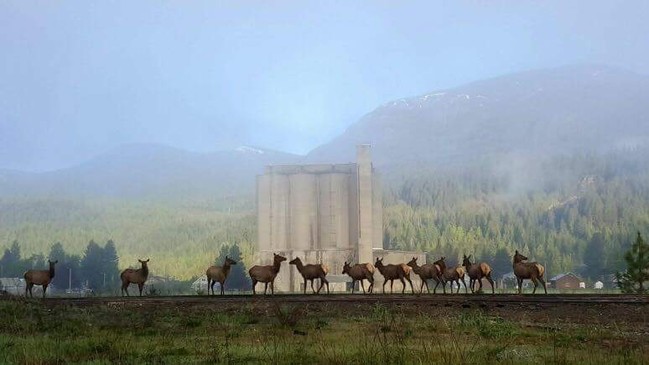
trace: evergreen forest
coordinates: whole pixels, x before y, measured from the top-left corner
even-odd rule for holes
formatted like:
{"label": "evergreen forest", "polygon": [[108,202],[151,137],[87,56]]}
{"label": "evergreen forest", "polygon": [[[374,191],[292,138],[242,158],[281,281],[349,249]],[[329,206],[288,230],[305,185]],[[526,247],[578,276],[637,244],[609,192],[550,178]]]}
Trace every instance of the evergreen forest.
{"label": "evergreen forest", "polygon": [[[474,259],[491,263],[497,278],[511,270],[511,257],[515,249],[546,266],[549,277],[570,271],[592,281],[609,277],[625,268],[624,254],[631,246],[638,231],[646,235],[649,227],[649,163],[645,157],[647,150],[631,150],[602,155],[575,155],[554,157],[526,165],[525,169],[512,170],[510,166],[477,163],[471,167],[388,170],[382,171],[384,204],[384,248],[427,252],[429,260],[444,255],[451,264],[458,261],[463,254],[473,254]],[[151,274],[185,280],[202,276],[209,265],[222,263],[223,250],[236,246],[245,267],[251,267],[256,243],[255,191],[233,196],[183,200],[182,196],[170,199],[73,198],[11,196],[0,198],[0,244],[2,276],[21,275],[26,268],[45,268],[47,258],[60,259],[59,272],[72,271],[73,286],[85,278],[98,288],[109,285],[117,285],[118,271],[130,266],[137,267],[137,259],[150,258]],[[68,274],[57,277],[60,286],[68,287]]]}

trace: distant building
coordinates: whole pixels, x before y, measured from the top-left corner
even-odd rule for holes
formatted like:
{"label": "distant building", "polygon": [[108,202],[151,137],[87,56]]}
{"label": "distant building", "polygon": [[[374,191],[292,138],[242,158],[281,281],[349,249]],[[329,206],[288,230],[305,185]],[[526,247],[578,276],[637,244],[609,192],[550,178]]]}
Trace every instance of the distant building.
{"label": "distant building", "polygon": [[[342,274],[342,268],[345,261],[353,263],[374,263],[376,257],[384,257],[384,264],[407,262],[414,256],[418,256],[420,265],[425,263],[425,255],[421,253],[400,251],[387,251],[383,249],[383,231],[382,190],[379,177],[371,163],[371,146],[361,144],[357,149],[357,162],[345,164],[283,165],[267,166],[264,174],[257,177],[258,250],[256,264],[271,265],[274,253],[285,256],[288,261],[299,256],[304,263],[322,263],[329,266],[331,272],[327,275],[331,290],[345,291],[348,277]],[[294,266],[284,262],[275,282],[276,291],[293,292],[301,290],[303,279]],[[380,274],[375,274],[375,286],[378,290],[383,280]]]}
{"label": "distant building", "polygon": [[575,274],[570,272],[568,273],[560,274],[550,279],[550,283],[552,288],[559,289],[576,289],[585,288],[585,282]]}
{"label": "distant building", "polygon": [[604,283],[601,281],[596,281],[594,285],[594,289],[596,289],[600,290],[604,288]]}
{"label": "distant building", "polygon": [[[0,291],[4,291],[12,295],[20,295],[24,294],[26,286],[24,278],[0,278]],[[33,289],[37,289],[36,285]]]}
{"label": "distant building", "polygon": [[[193,291],[197,291],[202,290],[207,291],[208,287],[208,283],[207,278],[206,276],[201,276],[191,284],[191,287]],[[215,289],[219,287],[220,283],[217,282],[215,285]]]}

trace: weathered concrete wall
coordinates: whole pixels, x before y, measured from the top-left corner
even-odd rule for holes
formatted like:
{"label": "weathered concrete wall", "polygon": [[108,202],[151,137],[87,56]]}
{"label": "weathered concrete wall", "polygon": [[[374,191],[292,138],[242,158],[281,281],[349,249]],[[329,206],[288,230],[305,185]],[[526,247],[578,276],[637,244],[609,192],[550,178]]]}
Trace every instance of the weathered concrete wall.
{"label": "weathered concrete wall", "polygon": [[[267,166],[265,174],[257,177],[258,255],[256,264],[271,265],[273,253],[283,254],[289,261],[297,255],[306,263],[324,263],[331,268],[330,281],[339,283],[331,286],[331,290],[344,290],[347,279],[341,275],[343,262],[374,262],[373,249],[382,249],[383,230],[382,193],[380,178],[374,170],[371,160],[371,146],[361,144],[357,149],[357,163],[345,164],[293,165]],[[296,269],[284,263],[274,285],[277,291],[296,291],[301,289],[302,279]],[[386,262],[394,260],[401,256],[389,253]]]}

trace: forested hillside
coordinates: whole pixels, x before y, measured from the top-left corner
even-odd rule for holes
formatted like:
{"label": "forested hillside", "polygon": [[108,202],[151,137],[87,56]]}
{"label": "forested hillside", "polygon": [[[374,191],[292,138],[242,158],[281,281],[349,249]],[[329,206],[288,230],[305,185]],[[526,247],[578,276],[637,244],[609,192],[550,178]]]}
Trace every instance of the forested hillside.
{"label": "forested hillside", "polygon": [[550,276],[570,270],[594,279],[622,268],[621,255],[639,230],[649,237],[649,124],[645,121],[649,111],[649,77],[602,66],[574,66],[513,74],[389,103],[374,109],[337,138],[304,156],[246,147],[220,153],[198,154],[160,146],[130,145],[69,169],[44,173],[0,172],[0,250],[18,241],[24,255],[45,254],[59,241],[67,253],[81,255],[90,241],[115,243],[121,268],[137,264],[136,258],[151,258],[150,269],[156,275],[171,275],[184,279],[203,274],[224,244],[237,243],[249,267],[256,239],[255,178],[267,164],[314,162],[336,163],[353,161],[356,143],[372,143],[373,163],[384,180],[384,247],[426,251],[433,257],[445,255],[452,261],[470,252],[478,259],[493,262],[498,276],[510,271],[510,256],[516,249],[546,265]]}
{"label": "forested hillside", "polygon": [[559,157],[549,159],[535,167],[535,181],[526,188],[509,175],[494,175],[483,170],[430,174],[425,173],[392,185],[386,192],[386,204],[384,245],[390,248],[423,250],[433,257],[444,255],[455,261],[464,254],[472,254],[478,259],[497,263],[496,270],[499,275],[511,270],[511,254],[517,249],[534,259],[546,264],[550,276],[571,270],[594,279],[621,269],[624,265],[622,256],[638,230],[646,231],[649,227],[649,164],[646,159],[647,149],[599,156]]}
{"label": "forested hillside", "polygon": [[[511,253],[517,249],[546,264],[550,275],[572,270],[594,279],[623,267],[622,255],[638,230],[646,232],[649,227],[649,165],[646,149],[614,154],[553,158],[537,164],[532,183],[525,185],[510,175],[495,175],[492,169],[452,171],[435,170],[411,172],[406,179],[385,178],[384,246],[388,248],[426,251],[430,258],[445,254],[452,262],[465,253],[494,264],[498,276],[510,271]],[[151,258],[150,268],[155,275],[169,275],[184,279],[203,274],[204,269],[212,263],[223,245],[236,243],[241,247],[246,265],[250,267],[256,236],[256,217],[254,213],[254,198],[253,194],[233,200],[196,202],[103,200],[0,199],[0,248],[8,248],[15,240],[19,242],[24,256],[48,253],[52,244],[59,241],[67,252],[81,255],[90,241],[104,242],[111,240],[115,243],[122,268],[138,264],[136,258]]]}
{"label": "forested hillside", "polygon": [[[186,279],[194,276],[203,275],[205,268],[212,264],[223,244],[236,243],[242,248],[244,260],[250,257],[253,244],[256,240],[256,220],[250,204],[242,207],[233,203],[225,205],[220,202],[151,202],[116,200],[71,200],[14,198],[0,200],[0,249],[9,248],[14,241],[18,241],[24,258],[34,254],[48,254],[53,243],[60,242],[67,253],[81,255],[90,241],[105,242],[112,239],[118,252],[120,268],[136,266],[138,258],[151,258],[150,269],[156,275],[168,275]],[[248,204],[253,202],[251,198],[247,197]]]}

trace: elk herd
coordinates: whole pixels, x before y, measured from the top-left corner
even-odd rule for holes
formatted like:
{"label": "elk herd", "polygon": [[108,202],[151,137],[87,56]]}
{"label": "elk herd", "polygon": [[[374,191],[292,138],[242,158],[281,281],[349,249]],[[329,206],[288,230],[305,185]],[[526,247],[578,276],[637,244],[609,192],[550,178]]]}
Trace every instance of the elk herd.
{"label": "elk herd", "polygon": [[[470,292],[481,292],[483,285],[482,280],[485,279],[490,283],[492,294],[496,293],[490,265],[484,262],[471,262],[471,256],[464,255],[462,264],[448,268],[443,257],[431,264],[418,265],[416,256],[407,263],[393,264],[383,264],[383,258],[377,258],[375,263],[361,263],[355,264],[344,262],[342,273],[348,275],[352,281],[352,295],[357,281],[359,280],[363,293],[373,293],[374,285],[374,275],[377,270],[384,278],[382,290],[385,294],[385,285],[390,281],[390,293],[392,293],[394,281],[398,279],[402,286],[402,294],[406,289],[406,280],[413,294],[416,292],[411,280],[412,273],[419,276],[421,283],[418,293],[423,293],[424,285],[430,294],[429,281],[435,281],[433,291],[434,295],[440,283],[444,294],[448,283],[452,294],[454,285],[460,292],[460,282],[464,287],[464,292],[469,293],[465,279],[468,275]],[[544,278],[545,268],[537,262],[527,262],[528,258],[516,251],[513,257],[513,271],[517,281],[518,294],[522,293],[523,279],[531,280],[534,285],[533,295],[540,281],[546,294],[547,290]],[[329,282],[326,277],[330,270],[326,264],[305,264],[297,257],[288,263],[294,265],[304,281],[303,293],[306,294],[308,280],[314,294],[319,294],[325,285],[329,295]],[[281,268],[281,263],[287,259],[279,254],[273,254],[273,265],[255,265],[248,270],[252,285],[253,295],[256,294],[256,283],[264,283],[264,294],[267,294],[269,283],[271,294],[274,294],[274,282]],[[128,288],[130,284],[136,284],[142,297],[143,287],[148,277],[149,271],[148,260],[138,260],[141,265],[140,269],[126,269],[120,274],[122,295],[129,295]],[[55,275],[55,264],[59,261],[49,261],[49,270],[29,270],[24,275],[26,285],[25,294],[32,296],[33,285],[42,285],[44,298],[48,286]],[[214,286],[217,281],[220,285],[220,294],[224,294],[225,283],[233,265],[238,263],[226,256],[222,266],[211,266],[206,271],[208,290],[214,296]],[[318,290],[313,287],[315,279],[319,280]],[[365,279],[369,284],[367,292],[364,283]]]}

